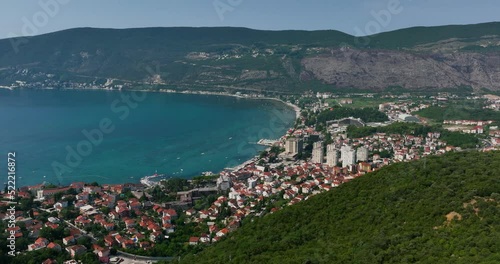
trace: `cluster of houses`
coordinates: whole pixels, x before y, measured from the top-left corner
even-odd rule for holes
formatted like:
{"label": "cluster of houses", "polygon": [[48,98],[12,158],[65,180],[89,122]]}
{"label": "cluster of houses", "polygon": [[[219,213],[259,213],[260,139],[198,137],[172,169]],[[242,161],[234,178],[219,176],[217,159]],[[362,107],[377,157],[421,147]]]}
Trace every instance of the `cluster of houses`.
{"label": "cluster of houses", "polygon": [[[76,239],[82,236],[79,229],[71,227],[69,229],[70,236],[66,237],[62,239],[62,245],[43,237],[39,236],[39,233],[42,228],[58,228],[60,224],[53,224],[60,221],[54,217],[50,217],[46,223],[42,223],[41,221],[24,216],[23,212],[19,211],[16,212],[18,223],[24,223],[29,233],[29,237],[35,239],[33,243],[28,245],[27,251],[34,251],[46,248],[52,249],[61,252],[64,248],[73,258],[87,252],[87,248],[82,245],[76,245]],[[94,244],[93,252],[103,260],[109,256],[109,248],[104,248]],[[18,225],[7,230],[10,234],[12,231],[17,239],[23,236],[21,229]],[[34,217],[38,216],[38,212],[34,212]]]}
{"label": "cluster of houses", "polygon": [[[46,248],[61,252],[64,250],[68,252],[71,257],[73,258],[86,253],[90,251],[83,245],[76,244],[76,240],[82,236],[80,230],[73,228],[69,228],[71,235],[62,239],[63,246],[53,241],[52,242],[47,239],[43,237],[37,237],[33,244],[28,245],[28,251],[34,251]],[[109,262],[110,251],[110,247],[102,247],[96,244],[93,244],[90,250],[99,257],[100,262],[105,263]],[[56,263],[53,259],[48,259],[43,263]],[[64,263],[72,263],[70,260]],[[38,224],[33,225],[37,226]]]}
{"label": "cluster of houses", "polygon": [[[33,210],[32,216],[22,211],[15,211],[16,221],[24,223],[29,234],[29,238],[35,241],[27,247],[29,252],[45,248],[51,248],[59,251],[66,250],[73,258],[87,252],[93,252],[98,256],[102,263],[108,263],[110,248],[115,247],[126,249],[137,248],[148,250],[167,235],[175,232],[175,226],[172,221],[178,218],[177,211],[151,202],[146,199],[139,199],[146,194],[144,185],[138,184],[124,184],[95,186],[86,184],[82,182],[75,182],[68,186],[52,188],[45,188],[44,184],[22,187],[17,195],[26,198],[32,197],[43,203],[41,207]],[[56,229],[62,226],[69,230],[70,235],[58,240],[63,242],[61,245],[40,236],[40,231],[45,228]],[[94,243],[91,249],[77,243],[78,238],[83,236],[89,237],[94,241],[102,239],[105,244],[104,248]],[[67,208],[71,208],[79,214],[72,219],[60,220],[60,213]],[[59,213],[59,218],[51,216],[44,222],[40,216],[43,211],[51,213],[55,212]],[[6,230],[15,234],[16,238],[24,236],[19,226]],[[96,227],[100,228],[103,232],[91,234],[86,231]],[[136,197],[126,198],[122,195],[129,190]],[[2,213],[0,217],[7,217]],[[74,192],[69,194],[70,189]]]}
{"label": "cluster of houses", "polygon": [[401,102],[394,102],[384,103],[379,105],[379,111],[384,112],[388,116],[390,120],[407,121],[407,117],[411,117],[411,113],[416,112],[429,107],[431,105],[422,103],[417,104],[413,102],[409,101],[403,101]]}
{"label": "cluster of houses", "polygon": [[339,99],[338,102],[343,105],[348,104],[353,104],[353,100],[349,98],[345,98],[347,99]]}
{"label": "cluster of houses", "polygon": [[[440,133],[434,132],[430,132],[423,136],[377,133],[367,137],[354,140],[356,144],[362,144],[368,148],[371,152],[381,152],[386,151],[394,155],[389,159],[389,163],[396,162],[416,160],[420,159],[423,156],[441,154],[456,149],[452,146],[448,146],[446,142],[440,140]],[[379,159],[379,155],[373,155],[373,162],[377,162]]]}
{"label": "cluster of houses", "polygon": [[468,127],[463,127],[461,128],[461,132],[469,134],[483,134],[485,126],[487,126],[493,123],[493,121],[487,121],[467,120],[445,120],[444,119],[443,124],[447,125],[462,126],[466,126]]}
{"label": "cluster of houses", "polygon": [[493,123],[493,121],[487,121],[469,120],[444,120],[443,123],[444,124],[458,125],[471,126],[484,126],[489,125]]}
{"label": "cluster of houses", "polygon": [[[185,211],[186,219],[187,222],[192,222],[201,224],[203,223],[207,225],[208,229],[199,236],[193,236],[189,238],[189,245],[205,244],[217,242],[229,233],[237,229],[240,225],[241,221],[245,215],[242,211],[237,212],[233,212],[234,204],[226,196],[220,196],[209,208],[198,211],[192,208]],[[231,210],[232,213],[226,217],[223,214],[223,210]],[[219,227],[215,221],[221,220],[225,227]]]}
{"label": "cluster of houses", "polygon": [[[187,221],[199,223],[207,228],[206,232],[200,236],[194,236],[189,239],[188,243],[192,245],[215,242],[238,228],[242,220],[249,215],[261,216],[269,212],[274,212],[283,208],[272,206],[278,200],[283,199],[283,206],[296,204],[307,199],[311,196],[327,191],[353,179],[392,163],[419,159],[426,155],[441,154],[455,149],[451,146],[447,146],[446,142],[440,140],[440,133],[429,133],[423,136],[378,133],[371,136],[357,139],[350,139],[340,136],[334,138],[334,144],[339,146],[348,145],[353,147],[364,146],[371,152],[378,153],[384,151],[393,153],[392,157],[383,158],[378,154],[374,154],[368,159],[347,167],[331,166],[321,163],[302,161],[281,167],[267,168],[252,162],[237,170],[221,172],[217,183],[220,190],[228,192],[228,196],[221,196],[206,209],[198,211],[192,208],[185,211]],[[307,130],[300,130],[299,134],[307,134]],[[291,134],[298,134],[294,130]]]}
{"label": "cluster of houses", "polygon": [[[350,175],[347,168],[329,168],[321,164],[304,163],[299,165],[287,167],[283,170],[275,169],[266,172],[264,167],[251,163],[236,171],[222,171],[219,180],[219,187],[223,190],[228,192],[228,196],[221,196],[206,209],[202,210],[189,209],[185,211],[187,221],[194,222],[207,227],[206,233],[191,237],[188,242],[191,246],[201,243],[216,242],[239,227],[243,219],[250,215],[262,216],[267,211],[274,212],[282,208],[275,207],[270,208],[268,203],[271,197],[286,200],[286,204],[291,205],[307,199],[308,196],[329,190],[354,177],[356,175]],[[369,166],[364,173],[372,170]]]}
{"label": "cluster of houses", "polygon": [[489,109],[493,110],[498,111],[500,110],[500,96],[490,95],[488,95],[484,97],[487,99],[486,104],[484,107],[484,109]]}
{"label": "cluster of houses", "polygon": [[490,126],[489,129],[489,136],[491,140],[491,143],[493,147],[500,147],[500,130],[498,126]]}
{"label": "cluster of houses", "polygon": [[[464,120],[445,120],[442,124],[448,125],[447,130],[458,130],[464,133],[471,134],[485,134],[486,132],[490,142],[492,147],[496,148],[500,147],[500,131],[497,125],[491,125],[495,122],[490,120],[488,121]],[[488,130],[486,131],[486,127]]]}

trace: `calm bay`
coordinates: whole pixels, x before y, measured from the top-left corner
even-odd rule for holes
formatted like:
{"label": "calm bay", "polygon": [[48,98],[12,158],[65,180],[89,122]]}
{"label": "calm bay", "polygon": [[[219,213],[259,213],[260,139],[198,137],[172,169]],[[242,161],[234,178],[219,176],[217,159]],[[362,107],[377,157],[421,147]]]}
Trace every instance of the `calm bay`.
{"label": "calm bay", "polygon": [[[68,90],[12,90],[0,89],[0,155],[5,157],[0,163],[0,171],[7,172],[7,152],[16,151],[17,187],[37,184],[46,181],[57,185],[80,181],[106,183],[138,182],[141,177],[158,172],[174,177],[190,178],[206,171],[217,172],[225,168],[237,165],[251,158],[265,148],[254,143],[263,138],[279,139],[294,123],[295,111],[278,101],[245,99],[227,96],[156,93],[140,93],[142,100],[134,101],[131,92]],[[112,131],[102,133],[102,140],[96,133],[104,119],[113,127]]]}

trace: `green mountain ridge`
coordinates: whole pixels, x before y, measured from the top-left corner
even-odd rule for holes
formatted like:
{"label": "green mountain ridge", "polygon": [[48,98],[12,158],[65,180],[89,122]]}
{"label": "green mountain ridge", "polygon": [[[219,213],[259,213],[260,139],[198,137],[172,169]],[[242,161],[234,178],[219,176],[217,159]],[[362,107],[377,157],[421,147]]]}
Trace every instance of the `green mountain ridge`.
{"label": "green mountain ridge", "polygon": [[[408,28],[359,38],[334,30],[305,31],[299,30],[270,31],[228,27],[210,28],[192,28],[186,27],[119,29],[77,28],[36,36],[0,40],[0,85],[11,85],[17,81],[24,81],[35,86],[70,86],[76,82],[84,86],[101,85],[112,79],[114,84],[132,88],[160,89],[165,88],[200,89],[235,89],[255,91],[299,92],[306,90],[326,91],[349,88],[380,90],[390,87],[401,87],[410,90],[452,88],[467,86],[478,89],[500,90],[500,22],[471,25]],[[388,67],[396,71],[387,71]]]}
{"label": "green mountain ridge", "polygon": [[[385,32],[372,36],[374,46],[380,48],[399,48],[397,47],[412,48],[421,45],[430,44],[445,40],[454,39],[460,39],[467,42],[472,42],[482,37],[498,35],[499,31],[500,22],[493,22],[489,23],[485,23],[468,25],[452,25],[433,27],[414,27]],[[396,40],[398,41],[389,41],[392,39]]]}
{"label": "green mountain ridge", "polygon": [[395,164],[353,180],[329,192],[317,195],[305,201],[267,216],[246,221],[244,225],[225,239],[197,254],[184,257],[180,263],[496,263],[500,262],[500,152],[462,152],[430,157],[419,161]]}

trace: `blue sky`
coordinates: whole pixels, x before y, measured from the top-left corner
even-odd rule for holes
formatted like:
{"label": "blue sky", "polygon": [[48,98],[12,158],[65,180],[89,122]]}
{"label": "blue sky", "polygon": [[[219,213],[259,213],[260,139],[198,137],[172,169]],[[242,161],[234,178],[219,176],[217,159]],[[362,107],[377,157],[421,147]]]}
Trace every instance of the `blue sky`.
{"label": "blue sky", "polygon": [[[455,24],[464,24],[500,21],[500,4],[498,0],[326,0],[158,0],[9,0],[1,0],[0,5],[0,37],[35,35],[76,27],[122,28],[159,26],[163,27],[176,26],[233,26],[275,30],[286,29],[303,29],[307,30],[326,29],[336,29],[350,34],[363,35],[413,26],[425,26]],[[378,21],[374,14],[382,14]],[[51,8],[43,8],[44,4]]]}

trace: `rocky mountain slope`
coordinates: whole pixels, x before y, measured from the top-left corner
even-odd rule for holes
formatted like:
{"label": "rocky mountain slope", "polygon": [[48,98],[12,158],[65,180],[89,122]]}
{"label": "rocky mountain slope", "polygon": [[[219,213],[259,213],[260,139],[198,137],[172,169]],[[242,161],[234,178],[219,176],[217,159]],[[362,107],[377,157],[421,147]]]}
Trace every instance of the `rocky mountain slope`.
{"label": "rocky mountain slope", "polygon": [[302,60],[303,69],[302,78],[307,79],[313,78],[340,87],[361,87],[380,90],[390,86],[397,86],[409,89],[436,88],[450,88],[462,86],[469,86],[476,89],[487,88],[494,90],[500,90],[500,52],[485,54],[472,52],[452,53],[418,53],[389,50],[375,50],[337,49],[328,54],[307,57]]}

